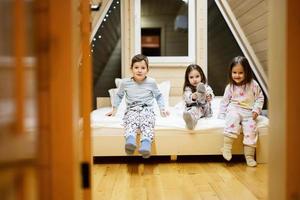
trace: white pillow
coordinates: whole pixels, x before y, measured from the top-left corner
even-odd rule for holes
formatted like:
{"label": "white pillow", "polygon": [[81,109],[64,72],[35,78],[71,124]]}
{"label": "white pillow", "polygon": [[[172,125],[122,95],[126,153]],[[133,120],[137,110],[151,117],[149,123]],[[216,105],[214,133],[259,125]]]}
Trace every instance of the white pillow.
{"label": "white pillow", "polygon": [[[126,109],[126,106],[125,97],[123,97],[120,104],[119,105],[116,115],[117,116],[122,116]],[[118,88],[115,88],[108,90],[110,97],[111,105],[113,105],[114,99],[118,90]]]}
{"label": "white pillow", "polygon": [[[158,83],[158,88],[162,94],[163,97],[165,102],[165,107],[168,108],[169,106],[169,96],[171,84],[170,81],[164,81],[159,84]],[[124,113],[126,109],[126,107],[125,96],[124,96],[118,108],[118,110],[116,114],[118,116],[122,116]],[[113,105],[114,98],[118,90],[118,88],[114,88],[109,90],[110,99],[111,101],[111,105]],[[155,100],[154,105],[154,110],[156,114],[159,113],[159,108],[157,103]],[[119,87],[121,83],[122,79],[118,78],[116,78],[115,81],[116,86]]]}
{"label": "white pillow", "polygon": [[115,78],[115,82],[116,88],[119,88],[122,81],[122,79],[120,78]]}
{"label": "white pillow", "polygon": [[[158,88],[162,94],[165,104],[165,107],[168,108],[169,106],[169,97],[171,84],[170,81],[164,81],[158,84]],[[158,106],[156,101],[155,100],[155,104]]]}

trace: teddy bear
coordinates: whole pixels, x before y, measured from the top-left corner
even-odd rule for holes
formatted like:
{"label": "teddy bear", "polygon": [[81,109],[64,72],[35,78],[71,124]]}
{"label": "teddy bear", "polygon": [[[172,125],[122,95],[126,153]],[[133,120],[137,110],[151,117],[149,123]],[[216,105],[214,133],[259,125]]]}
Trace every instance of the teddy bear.
{"label": "teddy bear", "polygon": [[197,86],[196,88],[197,96],[197,102],[203,110],[204,112],[204,117],[211,117],[212,115],[211,103],[207,101],[206,87],[204,83],[200,82]]}

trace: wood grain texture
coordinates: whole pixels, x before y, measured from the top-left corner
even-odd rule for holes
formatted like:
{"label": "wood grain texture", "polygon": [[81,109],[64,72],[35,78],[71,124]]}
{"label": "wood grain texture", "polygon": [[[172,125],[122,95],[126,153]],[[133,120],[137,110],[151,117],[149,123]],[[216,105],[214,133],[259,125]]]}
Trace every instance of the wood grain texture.
{"label": "wood grain texture", "polygon": [[[268,46],[266,40],[267,40],[268,18],[268,13],[269,13],[268,9],[267,0],[246,0],[242,1],[238,0],[230,0],[228,2],[238,22],[254,50],[256,54],[262,51],[261,49],[267,50]],[[259,60],[266,73],[268,72],[268,67],[265,61],[267,61],[267,53],[259,54]],[[259,46],[259,48],[256,47]]]}
{"label": "wood grain texture", "polygon": [[93,170],[93,182],[95,186],[93,193],[94,199],[117,199],[128,200],[137,199],[142,200],[146,199],[150,200],[187,199],[209,199],[213,200],[226,199],[267,199],[267,175],[268,167],[266,164],[262,164],[255,168],[248,168],[245,163],[236,163],[229,165],[219,162],[203,162],[184,163],[177,163],[173,162],[167,163],[140,163],[118,164],[95,164]]}

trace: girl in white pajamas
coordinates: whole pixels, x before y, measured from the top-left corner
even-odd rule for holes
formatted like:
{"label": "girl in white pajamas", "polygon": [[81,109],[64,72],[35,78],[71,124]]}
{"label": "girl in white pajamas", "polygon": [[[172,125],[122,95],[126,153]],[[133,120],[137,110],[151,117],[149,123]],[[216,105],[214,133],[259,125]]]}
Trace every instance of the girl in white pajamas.
{"label": "girl in white pajamas", "polygon": [[220,111],[218,117],[225,120],[224,137],[224,145],[222,149],[223,156],[228,162],[232,157],[231,150],[233,141],[240,135],[241,128],[244,135],[243,143],[244,145],[244,152],[247,164],[249,166],[253,167],[257,165],[256,161],[254,159],[255,150],[258,136],[257,133],[256,120],[262,109],[264,102],[264,96],[257,82],[253,80],[253,76],[250,65],[245,57],[239,56],[234,58],[229,68],[229,83],[226,87],[220,106]]}
{"label": "girl in white pajamas", "polygon": [[191,130],[194,129],[197,124],[198,120],[202,117],[211,117],[212,115],[211,105],[211,101],[214,96],[213,90],[206,83],[206,78],[200,66],[195,64],[192,64],[187,67],[185,74],[185,80],[183,88],[183,98],[185,102],[185,110],[183,114],[183,117],[186,123],[186,127]]}

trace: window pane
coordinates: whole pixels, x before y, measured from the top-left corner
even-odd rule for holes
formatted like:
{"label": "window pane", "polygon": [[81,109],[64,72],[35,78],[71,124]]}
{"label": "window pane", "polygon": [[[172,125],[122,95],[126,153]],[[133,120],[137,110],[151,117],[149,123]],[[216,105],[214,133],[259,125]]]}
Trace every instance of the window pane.
{"label": "window pane", "polygon": [[179,0],[141,0],[141,49],[142,53],[148,56],[188,56],[188,5],[187,1]]}

